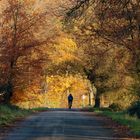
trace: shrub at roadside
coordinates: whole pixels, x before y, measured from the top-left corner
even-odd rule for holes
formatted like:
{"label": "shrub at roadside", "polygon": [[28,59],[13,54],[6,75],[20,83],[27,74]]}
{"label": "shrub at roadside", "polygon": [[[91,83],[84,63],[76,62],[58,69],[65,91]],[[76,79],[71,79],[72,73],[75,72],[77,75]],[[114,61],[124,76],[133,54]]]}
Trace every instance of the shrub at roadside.
{"label": "shrub at roadside", "polygon": [[128,110],[128,114],[132,116],[136,116],[135,115],[140,119],[140,101],[138,101],[132,104],[132,105]]}
{"label": "shrub at roadside", "polygon": [[116,112],[124,110],[122,109],[124,108],[120,105],[116,103],[112,103],[109,107],[111,110]]}

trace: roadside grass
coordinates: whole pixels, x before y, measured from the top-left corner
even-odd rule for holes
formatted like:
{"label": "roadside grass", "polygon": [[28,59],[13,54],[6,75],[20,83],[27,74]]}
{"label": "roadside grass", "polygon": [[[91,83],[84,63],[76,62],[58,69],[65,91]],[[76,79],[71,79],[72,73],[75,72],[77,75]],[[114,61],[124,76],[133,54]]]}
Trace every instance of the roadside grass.
{"label": "roadside grass", "polygon": [[33,113],[44,111],[45,111],[49,108],[40,108],[26,109],[22,109],[16,106],[10,105],[0,105],[0,126],[2,125],[6,125],[11,124],[11,123],[19,118],[23,118],[27,116],[32,114]]}
{"label": "roadside grass", "polygon": [[18,118],[21,118],[26,116],[32,113],[31,112],[30,110],[20,109],[19,107],[10,105],[0,105],[0,125],[8,125],[9,124]]}
{"label": "roadside grass", "polygon": [[112,109],[108,108],[100,108],[86,107],[87,108],[83,108],[82,111],[97,112],[95,113],[100,114],[108,117],[112,119],[113,121],[118,122],[118,123],[128,127],[129,129],[130,127],[130,129],[135,136],[140,137],[140,118],[139,120],[136,116],[132,116],[128,115],[126,111],[118,112],[114,112],[110,110]]}
{"label": "roadside grass", "polygon": [[114,121],[118,122],[120,124],[127,126],[129,129],[130,127],[130,129],[134,135],[140,137],[140,119],[137,119],[139,118],[133,116],[133,117],[127,114],[127,112],[123,111],[125,112],[116,112],[108,111],[107,109],[103,110],[105,109],[99,110],[101,109],[95,109],[94,111],[99,114],[101,114],[110,118]]}
{"label": "roadside grass", "polygon": [[36,108],[30,109],[30,111],[37,112],[47,111],[49,109],[46,107],[39,107],[41,108]]}

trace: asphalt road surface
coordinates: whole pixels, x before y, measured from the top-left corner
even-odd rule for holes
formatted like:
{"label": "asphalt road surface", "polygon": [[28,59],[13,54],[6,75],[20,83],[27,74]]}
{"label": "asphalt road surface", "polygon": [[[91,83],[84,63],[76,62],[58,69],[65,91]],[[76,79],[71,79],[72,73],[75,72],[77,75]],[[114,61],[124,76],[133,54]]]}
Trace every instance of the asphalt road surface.
{"label": "asphalt road surface", "polygon": [[[87,112],[83,112],[72,110],[50,110],[45,112],[44,112],[28,117],[23,121],[21,122],[11,130],[11,132],[7,134],[8,135],[3,138],[1,136],[0,140],[122,140],[126,138],[116,138],[113,136],[114,132],[113,129],[110,128],[104,124],[104,121],[93,113]],[[131,140],[133,139],[128,139]]]}

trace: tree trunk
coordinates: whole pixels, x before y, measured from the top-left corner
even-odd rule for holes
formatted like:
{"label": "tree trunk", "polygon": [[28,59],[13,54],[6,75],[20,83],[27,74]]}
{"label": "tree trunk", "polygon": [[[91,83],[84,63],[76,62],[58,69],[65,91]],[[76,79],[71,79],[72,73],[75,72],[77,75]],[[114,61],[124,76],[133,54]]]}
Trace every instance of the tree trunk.
{"label": "tree trunk", "polygon": [[6,104],[10,104],[10,100],[13,94],[13,73],[14,61],[11,61],[10,66],[10,72],[8,78],[7,87],[6,88],[6,92],[5,90],[6,94],[4,96],[4,101]]}
{"label": "tree trunk", "polygon": [[6,92],[4,96],[4,101],[6,104],[10,104],[10,100],[13,94],[13,86],[11,81],[9,79],[6,90],[5,92]]}
{"label": "tree trunk", "polygon": [[95,106],[93,107],[100,108],[100,98],[97,96],[95,96]]}

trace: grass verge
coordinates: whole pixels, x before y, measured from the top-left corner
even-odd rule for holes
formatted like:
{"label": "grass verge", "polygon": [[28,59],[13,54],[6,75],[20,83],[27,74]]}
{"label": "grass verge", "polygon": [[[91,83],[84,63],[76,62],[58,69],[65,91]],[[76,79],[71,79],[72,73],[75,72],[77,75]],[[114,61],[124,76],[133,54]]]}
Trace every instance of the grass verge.
{"label": "grass verge", "polygon": [[106,116],[110,118],[114,121],[118,123],[128,127],[136,137],[140,137],[140,119],[139,119],[136,117],[129,116],[125,111],[123,112],[114,112],[110,110],[112,109],[108,108],[99,108],[101,109],[97,108],[90,107],[86,107],[81,110],[83,111],[96,112],[98,114],[102,114],[100,115]]}
{"label": "grass verge", "polygon": [[16,106],[8,105],[0,105],[0,125],[7,125],[18,119],[18,118],[22,118],[27,116],[33,113],[38,112],[45,111],[49,108],[37,108],[26,110],[28,109],[22,109]]}
{"label": "grass verge", "polygon": [[135,136],[140,137],[140,119],[139,119],[136,117],[129,116],[126,112],[114,112],[105,110],[101,110],[95,109],[95,112],[99,114],[101,114],[108,117],[112,118],[112,120],[118,122],[120,124],[127,126],[129,129],[130,127],[130,129]]}
{"label": "grass verge", "polygon": [[46,107],[39,107],[41,108],[36,108],[30,109],[30,111],[37,112],[47,111],[49,109]]}
{"label": "grass verge", "polygon": [[18,118],[21,118],[26,116],[32,113],[31,112],[31,111],[23,109],[20,109],[19,107],[8,105],[0,105],[0,125],[8,125],[9,124]]}

